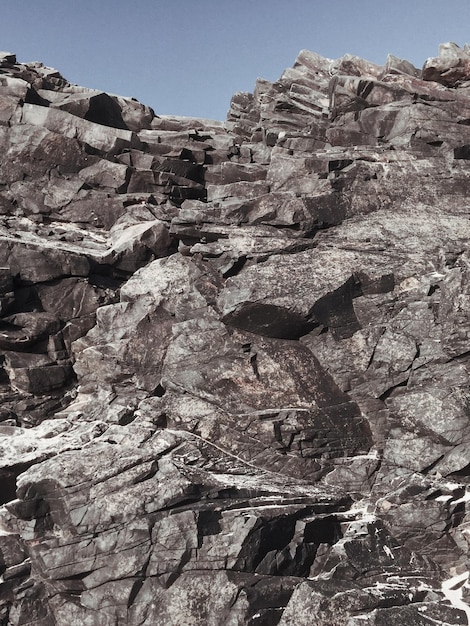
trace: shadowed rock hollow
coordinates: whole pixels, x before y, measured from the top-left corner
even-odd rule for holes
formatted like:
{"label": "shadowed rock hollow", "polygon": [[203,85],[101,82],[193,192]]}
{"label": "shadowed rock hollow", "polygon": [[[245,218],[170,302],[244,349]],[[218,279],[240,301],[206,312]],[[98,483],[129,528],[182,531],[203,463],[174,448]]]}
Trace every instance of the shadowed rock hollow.
{"label": "shadowed rock hollow", "polygon": [[419,626],[469,623],[468,543],[469,539],[470,341],[470,50],[446,43],[420,70],[393,55],[381,67],[350,55],[332,61],[305,50],[275,84],[259,79],[253,94],[235,94],[226,122],[161,116],[134,100],[71,85],[58,72],[39,63],[22,64],[10,53],[0,53],[0,619],[2,626],[182,626],[311,626]]}

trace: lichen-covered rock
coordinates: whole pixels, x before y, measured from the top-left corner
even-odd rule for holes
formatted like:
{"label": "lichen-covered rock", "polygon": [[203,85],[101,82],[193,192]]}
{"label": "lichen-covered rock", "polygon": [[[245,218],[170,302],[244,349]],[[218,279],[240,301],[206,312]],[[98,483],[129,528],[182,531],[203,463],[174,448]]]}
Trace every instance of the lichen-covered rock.
{"label": "lichen-covered rock", "polygon": [[470,141],[469,51],[447,43],[420,69],[390,54],[382,67],[348,54],[334,61],[305,50],[275,84],[259,79],[252,94],[235,94],[226,122],[162,116],[134,100],[72,85],[55,70],[39,63],[21,64],[11,52],[0,54],[0,625],[82,626],[252,625],[397,626],[466,624],[469,619],[469,378],[470,298],[469,247]]}

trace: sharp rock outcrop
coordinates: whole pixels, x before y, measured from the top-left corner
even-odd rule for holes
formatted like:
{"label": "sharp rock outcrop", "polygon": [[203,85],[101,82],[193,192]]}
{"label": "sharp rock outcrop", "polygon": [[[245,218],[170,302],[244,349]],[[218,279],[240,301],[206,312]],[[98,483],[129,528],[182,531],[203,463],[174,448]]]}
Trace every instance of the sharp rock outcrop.
{"label": "sharp rock outcrop", "polygon": [[382,67],[349,55],[333,61],[304,50],[276,83],[258,80],[253,94],[234,95],[226,123],[158,115],[137,101],[72,85],[56,71],[39,63],[21,64],[11,53],[0,53],[0,577],[0,623],[4,626],[104,626],[233,625],[401,626],[470,623],[468,544],[470,308],[470,51],[448,43],[420,70],[391,55]]}

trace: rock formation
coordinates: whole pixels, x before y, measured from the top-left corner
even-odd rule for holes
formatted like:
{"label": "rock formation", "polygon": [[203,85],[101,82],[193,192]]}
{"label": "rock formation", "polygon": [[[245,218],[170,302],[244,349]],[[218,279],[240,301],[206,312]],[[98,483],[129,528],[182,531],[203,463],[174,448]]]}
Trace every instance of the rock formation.
{"label": "rock formation", "polygon": [[70,84],[56,71],[39,63],[20,64],[12,54],[0,53],[0,488],[0,623],[4,626],[237,626],[416,626],[470,623],[468,570],[470,434],[470,51],[447,43],[421,70],[391,55],[382,67],[349,55],[333,61],[304,50],[276,83],[259,80],[253,94],[234,95],[226,123],[158,115],[139,102]]}

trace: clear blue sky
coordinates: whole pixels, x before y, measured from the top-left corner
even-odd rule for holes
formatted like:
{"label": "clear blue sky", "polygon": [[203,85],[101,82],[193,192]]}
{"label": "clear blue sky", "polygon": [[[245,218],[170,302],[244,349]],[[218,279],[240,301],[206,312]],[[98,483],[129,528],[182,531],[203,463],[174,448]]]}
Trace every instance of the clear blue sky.
{"label": "clear blue sky", "polygon": [[157,113],[225,119],[231,96],[235,91],[252,91],[257,77],[276,80],[285,68],[292,66],[299,51],[305,48],[331,58],[337,58],[348,52],[382,64],[389,52],[421,67],[427,57],[436,56],[439,43],[453,41],[461,46],[470,41],[470,0],[75,0],[4,0],[0,12],[1,35],[0,49],[16,53],[20,62],[37,60],[56,68],[71,82],[122,95],[132,96],[153,107]]}

